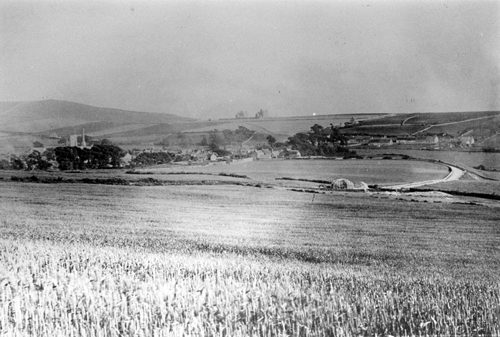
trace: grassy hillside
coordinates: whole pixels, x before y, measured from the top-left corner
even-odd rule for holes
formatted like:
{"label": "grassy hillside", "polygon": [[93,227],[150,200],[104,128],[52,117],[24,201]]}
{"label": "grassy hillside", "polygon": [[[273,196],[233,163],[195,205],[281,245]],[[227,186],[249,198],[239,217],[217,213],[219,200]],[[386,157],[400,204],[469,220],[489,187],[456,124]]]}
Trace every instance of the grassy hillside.
{"label": "grassy hillside", "polygon": [[468,135],[473,136],[477,139],[485,139],[494,135],[495,133],[500,131],[500,115],[495,116],[487,117],[480,119],[473,119],[460,122],[456,122],[452,124],[446,124],[433,126],[424,132],[436,134],[437,133],[446,133],[457,136],[465,134]]}
{"label": "grassy hillside", "polygon": [[0,105],[0,114],[2,121],[0,131],[9,131],[35,133],[36,132],[51,132],[62,128],[101,122],[111,123],[134,124],[178,123],[193,120],[191,119],[169,114],[140,112],[97,107],[71,102],[52,100],[46,100],[42,101],[23,102],[15,104],[10,102]]}
{"label": "grassy hillside", "polygon": [[464,121],[470,119],[481,118],[485,118],[493,116],[500,116],[500,111],[481,111],[479,112],[457,112],[435,113],[421,113],[401,114],[393,115],[375,119],[372,119],[364,122],[363,125],[377,125],[396,124],[400,125],[404,120],[406,125],[414,125],[439,124]]}
{"label": "grassy hillside", "polygon": [[[343,115],[326,115],[310,116],[288,117],[277,118],[255,119],[238,119],[224,120],[225,123],[217,126],[218,130],[228,129],[233,130],[237,129],[240,125],[252,130],[274,135],[286,135],[291,136],[299,132],[305,132],[309,131],[311,126],[318,124],[324,127],[328,127],[330,124],[337,125],[351,120],[351,118],[355,118],[359,120],[367,121],[385,115],[379,114],[347,114]],[[186,130],[189,131],[210,131],[214,128],[208,127],[200,127],[200,128]]]}

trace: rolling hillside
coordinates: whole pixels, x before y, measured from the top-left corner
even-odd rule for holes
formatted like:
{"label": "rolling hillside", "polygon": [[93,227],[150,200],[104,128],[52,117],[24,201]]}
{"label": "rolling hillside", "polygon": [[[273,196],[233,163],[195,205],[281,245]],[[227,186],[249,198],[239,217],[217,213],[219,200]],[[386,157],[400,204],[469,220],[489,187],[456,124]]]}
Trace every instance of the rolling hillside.
{"label": "rolling hillside", "polygon": [[144,124],[177,123],[192,121],[192,119],[169,114],[141,112],[96,107],[72,102],[52,100],[45,100],[43,101],[21,102],[16,103],[12,102],[3,102],[0,106],[0,131],[31,133],[51,133],[65,128],[79,126],[83,128],[87,127],[95,131],[117,126],[117,125]]}
{"label": "rolling hillside", "polygon": [[93,136],[100,136],[119,132],[124,133],[133,131],[137,129],[144,129],[156,125],[170,125],[174,124],[181,125],[195,120],[170,114],[139,112],[97,107],[72,102],[52,100],[20,102],[0,102],[0,153],[21,153],[29,150],[36,140],[47,146],[58,146],[57,139],[47,137],[51,135],[65,136],[80,133],[85,129],[86,133]]}

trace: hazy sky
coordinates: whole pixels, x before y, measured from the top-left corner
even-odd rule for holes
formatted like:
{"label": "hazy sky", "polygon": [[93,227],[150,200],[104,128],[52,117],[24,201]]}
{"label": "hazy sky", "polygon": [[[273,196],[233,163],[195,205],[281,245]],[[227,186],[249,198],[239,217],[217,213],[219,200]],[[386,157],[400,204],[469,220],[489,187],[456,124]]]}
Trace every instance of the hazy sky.
{"label": "hazy sky", "polygon": [[174,1],[0,1],[0,101],[59,99],[100,106],[152,112],[165,112],[200,118],[232,117],[241,109],[253,114],[260,109],[266,109],[274,116],[370,112],[384,112],[500,110],[500,1],[492,1]]}

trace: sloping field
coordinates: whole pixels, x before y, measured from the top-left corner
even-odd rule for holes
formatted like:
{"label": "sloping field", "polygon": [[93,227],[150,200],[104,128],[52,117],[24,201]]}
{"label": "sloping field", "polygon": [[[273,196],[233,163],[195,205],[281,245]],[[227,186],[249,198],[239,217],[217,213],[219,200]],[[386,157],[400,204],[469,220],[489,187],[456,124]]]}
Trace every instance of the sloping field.
{"label": "sloping field", "polygon": [[[4,131],[16,132],[31,133],[42,133],[47,135],[52,133],[54,129],[55,130],[59,130],[68,128],[72,129],[76,126],[80,125],[84,125],[88,123],[88,120],[84,119],[74,118],[70,119],[66,119],[58,117],[50,118],[38,118],[34,116],[27,120],[6,120],[4,124],[0,125],[0,129]],[[81,128],[75,128],[79,129],[78,133],[81,133]]]}
{"label": "sloping field", "polygon": [[[54,133],[62,136],[64,135],[81,134],[83,129],[87,135],[94,136],[101,136],[103,135],[121,132],[129,132],[133,130],[140,129],[151,126],[153,124],[132,124],[125,122],[113,121],[105,122],[99,121],[101,122],[94,122],[77,125],[56,129],[51,129],[49,134]],[[47,134],[49,132],[43,132],[43,134]]]}
{"label": "sloping field", "polygon": [[384,125],[358,126],[347,128],[341,129],[341,132],[346,135],[351,134],[381,135],[401,135],[401,136],[414,134],[424,128],[423,126],[415,125],[398,125]]}
{"label": "sloping field", "polygon": [[480,111],[476,112],[458,112],[436,113],[418,113],[417,117],[413,118],[408,121],[409,124],[438,124],[456,122],[460,122],[466,120],[472,119],[483,118],[500,115],[500,111]]}
{"label": "sloping field", "polygon": [[438,124],[454,122],[459,122],[465,120],[478,118],[482,118],[500,115],[500,111],[480,111],[478,112],[456,112],[434,113],[421,113],[399,114],[391,116],[369,120],[362,123],[365,125],[394,124],[400,124],[406,120],[405,124]]}
{"label": "sloping field", "polygon": [[[246,127],[251,130],[266,132],[270,134],[287,135],[291,136],[297,133],[310,131],[310,129],[314,124],[318,124],[324,127],[329,127],[331,123],[336,126],[343,122],[350,121],[352,117],[361,120],[365,120],[382,116],[379,114],[348,114],[344,115],[324,115],[312,116],[290,117],[277,118],[255,119],[240,119],[228,120],[216,128],[219,130],[228,129],[233,130],[237,129],[239,125]],[[212,131],[213,129],[200,127],[187,130],[185,131]]]}
{"label": "sloping field", "polygon": [[0,130],[6,131],[25,132],[40,132],[94,122],[117,122],[133,124],[136,123],[142,124],[183,122],[188,121],[192,121],[192,119],[169,114],[140,112],[96,107],[72,102],[52,100],[44,100],[40,101],[24,102],[8,109],[9,104],[5,105],[5,110],[2,115],[2,125],[0,125]]}
{"label": "sloping field", "polygon": [[114,137],[139,137],[151,134],[156,134],[158,135],[163,134],[165,135],[170,133],[181,132],[189,132],[193,129],[201,128],[205,128],[211,131],[215,128],[219,129],[222,122],[214,121],[195,121],[197,122],[192,122],[169,124],[158,124],[128,132],[120,132],[107,134],[107,136]]}
{"label": "sloping field", "polygon": [[252,336],[258,335],[323,336],[383,335],[471,335],[474,330],[491,336],[500,333],[500,324],[496,318],[499,309],[500,241],[497,209],[465,205],[418,203],[372,198],[362,194],[314,195],[283,190],[235,187],[140,187],[76,185],[52,185],[50,194],[44,184],[0,182],[0,253],[1,284],[0,313],[3,334],[44,336],[99,335],[188,336],[201,335]]}
{"label": "sloping field", "polygon": [[485,139],[493,135],[499,131],[500,123],[500,115],[473,120],[460,122],[455,124],[451,124],[438,126],[433,126],[429,129],[424,132],[434,134],[446,133],[457,136],[462,134],[468,131],[471,131],[466,135],[473,136],[478,139]]}
{"label": "sloping field", "polygon": [[368,120],[363,122],[363,125],[371,126],[372,125],[389,125],[394,124],[401,125],[401,123],[405,120],[409,118],[413,118],[418,115],[414,113],[410,113],[412,114],[396,114],[388,116],[383,116],[380,118],[376,118]]}
{"label": "sloping field", "polygon": [[499,132],[486,139],[482,142],[476,145],[478,145],[484,147],[489,147],[493,148],[500,149],[500,132]]}

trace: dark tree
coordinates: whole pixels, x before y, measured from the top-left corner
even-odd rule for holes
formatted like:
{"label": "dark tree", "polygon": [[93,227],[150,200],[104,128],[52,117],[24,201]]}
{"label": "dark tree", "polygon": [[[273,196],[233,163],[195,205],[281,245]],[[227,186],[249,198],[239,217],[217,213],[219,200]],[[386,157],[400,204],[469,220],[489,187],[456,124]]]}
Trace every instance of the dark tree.
{"label": "dark tree", "polygon": [[210,150],[214,152],[218,150],[219,150],[221,143],[221,139],[217,132],[216,131],[212,131],[209,135],[209,146]]}
{"label": "dark tree", "polygon": [[268,140],[268,144],[272,147],[270,148],[274,148],[275,144],[276,144],[276,140],[275,137],[271,136],[273,135],[268,135],[266,139]]}
{"label": "dark tree", "polygon": [[0,160],[0,170],[7,170],[11,168],[10,165],[9,161],[5,159],[1,159],[3,160]]}
{"label": "dark tree", "polygon": [[44,153],[44,157],[45,155],[46,160],[51,161],[56,160],[55,152],[54,149],[50,148],[51,149],[47,149]]}
{"label": "dark tree", "polygon": [[100,145],[112,145],[113,143],[108,139],[105,138],[101,140]]}
{"label": "dark tree", "polygon": [[14,156],[12,157],[11,158],[11,168],[14,170],[23,170],[27,168],[27,166],[23,158],[21,157]]}
{"label": "dark tree", "polygon": [[91,149],[81,149],[77,147],[57,147],[54,151],[60,170],[104,168],[113,167],[115,168],[120,167],[120,160],[127,152],[115,145],[111,145],[95,144]]}
{"label": "dark tree", "polygon": [[27,169],[30,170],[37,169],[41,170],[45,170],[51,167],[53,165],[42,157],[40,152],[35,150],[29,155],[26,158]]}

